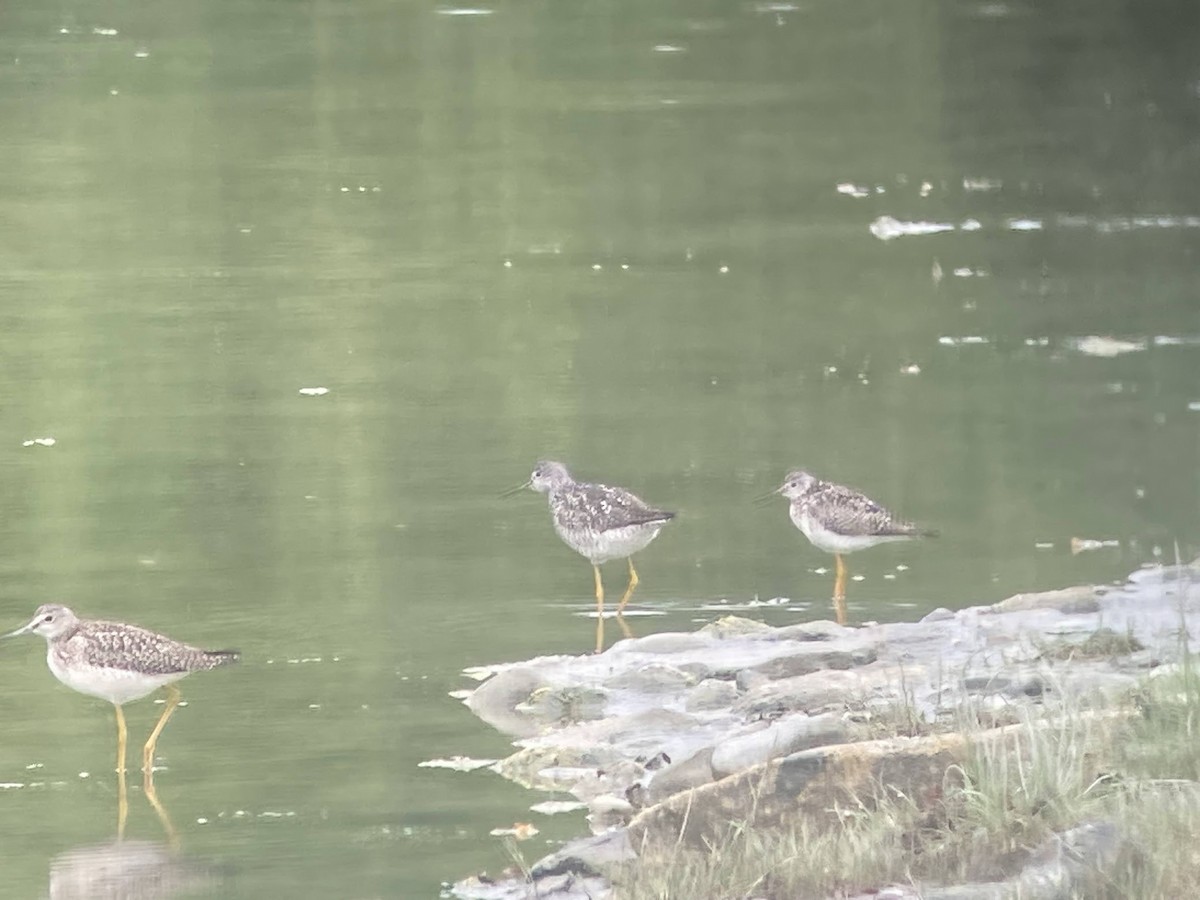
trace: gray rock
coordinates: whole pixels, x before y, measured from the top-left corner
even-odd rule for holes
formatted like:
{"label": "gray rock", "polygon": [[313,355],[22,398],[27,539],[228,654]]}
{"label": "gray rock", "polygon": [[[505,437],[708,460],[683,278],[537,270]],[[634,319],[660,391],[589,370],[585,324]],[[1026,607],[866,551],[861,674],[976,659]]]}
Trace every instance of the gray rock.
{"label": "gray rock", "polygon": [[1034,672],[1010,670],[1007,674],[999,671],[987,674],[968,676],[963,679],[962,688],[969,693],[988,695],[995,694],[1010,698],[1031,697],[1040,697],[1046,690],[1045,678],[1039,673]]}
{"label": "gray rock", "polygon": [[620,641],[605,653],[604,657],[626,657],[639,654],[678,654],[696,651],[712,645],[712,638],[699,633],[664,632],[643,637]]}
{"label": "gray rock", "polygon": [[616,817],[626,818],[634,812],[634,806],[628,799],[611,794],[597,794],[589,800],[589,809],[592,816],[603,817],[606,821]]}
{"label": "gray rock", "polygon": [[616,809],[608,800],[598,801],[597,798],[606,797],[615,798],[625,805],[625,812],[629,806],[629,792],[647,778],[645,767],[636,761],[623,760],[599,769],[588,777],[580,779],[570,788],[570,792],[578,799],[588,803],[593,813],[600,812],[610,812]]}
{"label": "gray rock", "polygon": [[1158,583],[1170,583],[1182,580],[1189,582],[1200,581],[1200,556],[1190,564],[1180,566],[1168,565],[1168,566],[1148,564],[1140,568],[1129,575],[1129,581],[1135,584]]}
{"label": "gray rock", "polygon": [[859,637],[852,637],[843,639],[795,644],[788,652],[752,667],[748,670],[774,679],[792,677],[829,669],[847,669],[873,662],[877,657],[879,645],[877,641]]}
{"label": "gray rock", "polygon": [[702,627],[699,633],[714,636],[721,639],[726,639],[744,637],[750,635],[766,635],[772,633],[775,629],[759,621],[732,615],[727,615]]}
{"label": "gray rock", "polygon": [[1051,609],[1066,613],[1090,613],[1099,610],[1098,592],[1094,585],[1081,585],[1063,589],[1038,592],[1017,594],[993,605],[990,609],[996,612],[1009,612],[1039,609]]}
{"label": "gray rock", "polygon": [[877,890],[873,890],[867,893],[861,893],[845,899],[847,900],[923,900],[923,894],[916,889],[900,885],[890,885]]}
{"label": "gray rock", "polygon": [[517,711],[518,706],[527,702],[534,692],[549,686],[548,680],[538,672],[530,668],[519,667],[501,671],[477,688],[466,701],[466,705],[481,719],[503,733],[520,737],[531,736],[538,733],[542,727],[535,716]]}
{"label": "gray rock", "polygon": [[750,669],[743,669],[735,673],[735,689],[739,694],[762,689],[774,680],[769,675]]}
{"label": "gray rock", "polygon": [[598,742],[591,745],[563,746],[553,745],[536,745],[523,748],[497,763],[494,768],[498,773],[520,785],[537,790],[558,791],[574,789],[580,781],[594,780],[601,769],[609,769],[627,762],[625,756],[618,748]]}
{"label": "gray rock", "polygon": [[[912,797],[940,789],[947,766],[961,761],[962,735],[851,741],[905,732],[905,723],[935,721],[952,726],[965,707],[978,713],[994,708],[1003,721],[1036,704],[1052,714],[1061,702],[1090,704],[1129,690],[1145,672],[1168,671],[1180,652],[1179,609],[1200,609],[1200,580],[1191,569],[1167,566],[1108,592],[1091,587],[1018,595],[994,606],[932,612],[922,622],[888,623],[851,629],[820,621],[774,629],[748,619],[726,618],[701,633],[660,634],[620,642],[603,655],[546,657],[500,672],[470,695],[467,706],[504,733],[520,736],[523,748],[497,767],[502,774],[541,789],[566,790],[593,805],[592,826],[600,829],[638,810],[630,829],[668,842],[724,834],[729,821],[753,814],[764,828],[801,814],[819,821],[849,793],[868,792],[880,782],[902,786]],[[1135,636],[1147,650],[1108,658],[1055,658],[1044,653],[1047,642],[1087,637],[1101,627]],[[576,879],[553,886],[561,894],[586,875],[559,872],[553,877]],[[1200,629],[1188,645],[1200,652]],[[861,718],[868,727],[853,726],[849,717]]]}
{"label": "gray rock", "polygon": [[964,677],[962,687],[966,690],[972,692],[994,693],[999,692],[1011,684],[1011,679],[1004,675],[997,673]]}
{"label": "gray rock", "polygon": [[688,693],[685,705],[685,709],[689,712],[704,711],[730,707],[738,697],[738,690],[736,685],[729,681],[714,679],[706,679],[698,684]]}
{"label": "gray rock", "polygon": [[699,724],[696,719],[686,713],[664,708],[652,708],[624,716],[616,716],[599,723],[590,732],[598,739],[614,744],[626,745],[640,754],[648,747],[654,747],[655,753],[674,736],[696,728]]}
{"label": "gray rock", "polygon": [[763,676],[758,676],[759,682],[736,702],[733,710],[747,718],[773,717],[797,711],[810,713],[842,709],[849,703],[891,698],[899,693],[902,684],[914,685],[922,683],[922,668],[910,666],[908,672],[902,674],[900,668],[876,664],[849,670],[829,670],[778,680],[768,680]]}
{"label": "gray rock", "polygon": [[542,900],[605,900],[612,896],[612,885],[601,876],[582,876],[571,873],[549,875],[530,881],[516,875],[498,880],[489,879],[485,876],[475,876],[456,883],[450,888],[450,896],[463,900]]}
{"label": "gray rock", "polygon": [[712,675],[712,668],[706,661],[694,659],[693,660],[681,662],[678,667],[680,671],[687,673],[693,679],[693,683],[698,683]]}
{"label": "gray rock", "polygon": [[689,789],[709,783],[715,778],[712,762],[713,747],[705,747],[686,759],[674,763],[656,773],[649,785],[649,798],[651,802],[658,802],[680,791]]}
{"label": "gray rock", "polygon": [[712,770],[718,779],[770,760],[815,747],[845,742],[847,730],[840,716],[833,714],[814,716],[797,714],[770,724],[761,728],[728,738],[714,748],[711,760]]}
{"label": "gray rock", "polygon": [[931,798],[943,788],[948,766],[962,762],[967,751],[966,740],[956,735],[936,735],[923,738],[900,738],[812,747],[735,773],[709,784],[677,794],[639,812],[629,825],[634,847],[702,846],[729,834],[729,822],[753,820],[757,829],[772,829],[802,817],[816,828],[839,827],[839,812],[848,797],[870,798],[883,783],[909,797]]}
{"label": "gray rock", "polygon": [[1114,864],[1125,844],[1125,839],[1116,826],[1108,821],[1083,824],[1059,835],[1052,836],[1034,855],[1034,862],[1012,878],[997,882],[973,883],[948,887],[924,889],[920,894],[925,900],[1068,900],[1095,895],[1094,888],[1105,882],[1104,873]]}
{"label": "gray rock", "polygon": [[625,831],[618,829],[603,834],[572,841],[556,852],[536,862],[531,868],[527,879],[516,874],[496,880],[481,876],[465,879],[452,886],[450,895],[461,900],[531,900],[604,900],[612,896],[612,884],[600,873],[607,868],[632,860],[635,856]]}
{"label": "gray rock", "polygon": [[587,685],[568,685],[564,686],[542,686],[533,691],[525,701],[516,705],[515,711],[529,716],[541,726],[552,724],[564,725],[603,718],[608,694],[603,689]]}
{"label": "gray rock", "polygon": [[855,635],[856,630],[827,620],[817,620],[815,621],[780,627],[774,630],[773,639],[805,641],[825,641]]}
{"label": "gray rock", "polygon": [[610,688],[623,688],[650,693],[678,692],[696,683],[695,677],[682,669],[665,663],[654,662],[617,675],[606,684]]}
{"label": "gray rock", "polygon": [[584,873],[599,873],[610,867],[637,858],[626,833],[622,828],[608,832],[571,841],[561,849],[537,862],[530,870],[535,879],[543,875],[567,872]]}
{"label": "gray rock", "polygon": [[1163,654],[1157,650],[1149,649],[1144,649],[1135,652],[1126,657],[1121,664],[1123,668],[1134,670],[1147,670],[1154,669],[1163,663]]}

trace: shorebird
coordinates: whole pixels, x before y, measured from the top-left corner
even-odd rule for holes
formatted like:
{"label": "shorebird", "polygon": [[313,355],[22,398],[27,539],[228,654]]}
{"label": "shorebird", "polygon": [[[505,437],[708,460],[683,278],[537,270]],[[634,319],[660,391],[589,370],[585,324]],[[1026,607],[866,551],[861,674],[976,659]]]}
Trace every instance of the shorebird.
{"label": "shorebird", "polygon": [[593,566],[598,618],[596,648],[597,654],[603,649],[604,591],[599,565],[612,559],[624,558],[628,560],[629,582],[617,608],[618,621],[627,637],[631,634],[621,615],[640,580],[631,557],[655,539],[664,525],[675,517],[675,513],[650,506],[625,488],[576,481],[561,462],[539,460],[525,486],[547,495],[554,528],[560,537],[569,547],[589,560]]}
{"label": "shorebird", "polygon": [[814,546],[835,556],[836,572],[833,600],[838,623],[846,624],[845,587],[847,571],[842,555],[884,543],[936,536],[935,532],[902,520],[861,492],[840,484],[824,481],[803,470],[794,470],[788,474],[784,482],[774,493],[781,494],[790,501],[790,518]]}
{"label": "shorebird", "polygon": [[181,693],[174,683],[192,672],[212,669],[236,661],[240,654],[231,650],[209,651],[181,643],[163,635],[126,623],[81,619],[67,607],[55,603],[39,606],[29,623],[3,637],[34,633],[47,639],[47,665],[58,680],[75,691],[109,701],[115,706],[118,731],[117,772],[124,775],[127,732],[122,706],[164,687],[168,690],[167,705],[143,748],[143,771],[150,780],[156,742],[171,715],[180,702]]}

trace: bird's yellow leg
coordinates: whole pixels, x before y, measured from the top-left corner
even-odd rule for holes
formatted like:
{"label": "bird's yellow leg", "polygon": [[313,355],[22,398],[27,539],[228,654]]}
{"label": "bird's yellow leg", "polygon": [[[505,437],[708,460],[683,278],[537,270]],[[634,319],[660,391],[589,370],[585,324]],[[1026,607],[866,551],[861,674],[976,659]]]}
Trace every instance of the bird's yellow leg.
{"label": "bird's yellow leg", "polygon": [[125,764],[127,740],[127,729],[126,722],[121,705],[114,704],[117,727],[117,758],[116,769],[117,773],[123,776],[126,770]]}
{"label": "bird's yellow leg", "polygon": [[630,599],[636,587],[640,582],[630,556],[628,559],[630,578],[627,588],[618,606],[616,615],[618,624],[622,631],[624,637],[628,639],[634,637],[633,631],[627,623],[623,616],[623,611]]}
{"label": "bird's yellow leg", "polygon": [[143,771],[148,775],[152,772],[154,751],[158,739],[169,718],[181,700],[181,693],[175,685],[167,685],[168,695],[164,711],[150,735],[144,747],[143,754]]}
{"label": "bird's yellow leg", "polygon": [[635,636],[631,628],[622,615],[618,613],[616,620],[622,632],[623,636],[628,639],[632,638]]}
{"label": "bird's yellow leg", "polygon": [[604,631],[604,594],[601,573],[598,565],[593,564],[597,605],[597,620],[596,643],[595,653],[599,653],[603,651]]}
{"label": "bird's yellow leg", "polygon": [[122,770],[118,772],[118,807],[117,830],[117,840],[122,840],[124,835],[128,811],[127,789],[125,772]]}
{"label": "bird's yellow leg", "polygon": [[847,618],[845,598],[845,587],[847,568],[841,554],[835,554],[836,572],[834,595],[835,616],[838,624],[845,625]]}
{"label": "bird's yellow leg", "polygon": [[148,801],[159,819],[168,839],[169,844],[173,849],[177,849],[180,843],[178,834],[165,808],[158,797],[154,783],[152,769],[147,769],[144,775],[144,792]]}
{"label": "bird's yellow leg", "polygon": [[845,599],[845,585],[847,573],[847,568],[841,554],[835,554],[836,572],[834,591],[834,600]]}
{"label": "bird's yellow leg", "polygon": [[619,604],[617,611],[618,616],[622,615],[623,610],[630,599],[635,589],[639,583],[639,579],[630,556],[628,560],[630,576],[628,586]]}

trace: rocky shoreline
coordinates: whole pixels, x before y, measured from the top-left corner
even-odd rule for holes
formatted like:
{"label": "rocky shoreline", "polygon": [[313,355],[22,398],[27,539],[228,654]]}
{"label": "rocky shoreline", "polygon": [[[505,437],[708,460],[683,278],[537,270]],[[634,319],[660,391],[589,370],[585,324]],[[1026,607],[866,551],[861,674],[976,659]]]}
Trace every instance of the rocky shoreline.
{"label": "rocky shoreline", "polygon": [[[535,790],[571,794],[587,805],[592,836],[577,839],[534,865],[528,877],[497,881],[472,877],[454,885],[453,896],[473,900],[604,898],[613,892],[607,875],[648,846],[667,839],[699,846],[735,821],[770,828],[801,816],[828,819],[836,801],[882,782],[917,795],[936,784],[964,752],[963,716],[992,724],[997,734],[1020,726],[1022,708],[1046,715],[1064,700],[1100,711],[1198,646],[1182,625],[1200,606],[1200,560],[1190,565],[1141,568],[1122,586],[1085,586],[1015,596],[991,606],[934,611],[919,621],[845,627],[823,621],[774,628],[745,618],[725,617],[691,633],[662,633],[620,642],[601,655],[547,657],[472,671],[486,680],[464,700],[482,720],[514,739],[517,751],[493,767],[504,777]],[[1109,853],[1102,826],[1072,837]]]}

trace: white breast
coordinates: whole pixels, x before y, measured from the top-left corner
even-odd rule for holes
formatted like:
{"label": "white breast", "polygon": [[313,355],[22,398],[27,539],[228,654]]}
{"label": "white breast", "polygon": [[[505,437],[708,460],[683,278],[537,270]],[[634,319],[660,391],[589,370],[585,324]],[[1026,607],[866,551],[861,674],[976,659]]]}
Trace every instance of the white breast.
{"label": "white breast", "polygon": [[790,515],[794,523],[815,547],[829,553],[846,554],[887,542],[904,541],[908,537],[901,535],[842,535],[827,529],[822,524],[797,505],[791,506]]}
{"label": "white breast", "polygon": [[645,548],[658,534],[665,522],[642,524],[610,529],[600,532],[578,530],[574,531],[561,528],[555,520],[555,529],[563,540],[570,547],[597,565],[610,560],[629,557]]}
{"label": "white breast", "polygon": [[170,683],[180,680],[187,673],[177,673],[158,675],[143,674],[115,668],[88,666],[66,667],[51,647],[47,654],[47,662],[51,671],[60,682],[78,692],[119,705],[139,699]]}

